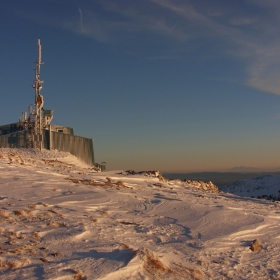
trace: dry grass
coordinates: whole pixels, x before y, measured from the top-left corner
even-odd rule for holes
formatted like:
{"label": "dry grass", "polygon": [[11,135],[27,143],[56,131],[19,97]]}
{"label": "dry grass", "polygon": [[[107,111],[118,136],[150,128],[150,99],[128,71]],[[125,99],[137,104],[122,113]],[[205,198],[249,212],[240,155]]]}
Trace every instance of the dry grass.
{"label": "dry grass", "polygon": [[0,217],[8,217],[9,216],[9,212],[4,210],[0,210]]}
{"label": "dry grass", "polygon": [[20,262],[16,260],[12,260],[14,261],[9,261],[7,262],[7,266],[12,269],[15,268],[20,267]]}
{"label": "dry grass", "polygon": [[63,256],[59,253],[52,253],[50,254],[54,257],[60,257]]}
{"label": "dry grass", "polygon": [[10,253],[20,254],[24,251],[24,247],[22,246],[18,246],[20,247],[17,247],[8,251]]}
{"label": "dry grass", "polygon": [[18,156],[22,162],[20,163],[23,164],[25,163],[23,159],[19,154]]}
{"label": "dry grass", "polygon": [[51,220],[48,224],[48,226],[53,227],[65,227],[68,226],[64,223],[59,222]]}
{"label": "dry grass", "polygon": [[12,240],[4,242],[4,244],[8,245],[12,245],[16,244],[16,241],[15,240]]}
{"label": "dry grass", "polygon": [[124,247],[123,248],[127,249],[131,249],[130,248],[127,244],[123,243],[120,244]]}
{"label": "dry grass", "polygon": [[110,187],[115,186],[109,181],[106,182],[106,183],[99,181],[90,180],[86,179],[84,180],[72,178],[70,178],[68,177],[63,179],[68,180],[76,184],[77,184],[81,183],[85,185],[96,186],[104,186],[102,187],[108,186]]}
{"label": "dry grass", "polygon": [[81,180],[72,178],[64,178],[67,180],[71,181],[76,184],[78,184],[82,181]]}
{"label": "dry grass", "polygon": [[272,275],[272,277],[271,275],[269,279],[272,280],[280,280],[280,277]]}
{"label": "dry grass", "polygon": [[51,227],[59,227],[60,226],[58,222],[52,220],[47,224]]}
{"label": "dry grass", "polygon": [[116,184],[117,186],[122,187],[128,188],[122,181],[118,181]]}
{"label": "dry grass", "polygon": [[205,278],[203,273],[198,269],[189,268],[182,265],[178,265],[174,264],[170,265],[166,264],[156,256],[153,252],[145,248],[143,248],[133,252],[135,257],[139,257],[143,262],[144,269],[146,274],[152,279],[183,279],[204,280]]}
{"label": "dry grass", "polygon": [[77,269],[73,270],[73,272],[75,275],[74,274],[74,279],[81,280],[87,279],[86,278],[80,270],[75,270]]}
{"label": "dry grass", "polygon": [[14,238],[10,235],[8,234],[5,235],[2,235],[5,237],[11,240],[12,239]]}
{"label": "dry grass", "polygon": [[6,237],[10,239],[12,239],[17,236],[17,233],[12,231],[8,231],[7,234],[3,235]]}
{"label": "dry grass", "polygon": [[4,258],[0,258],[0,269],[5,269],[6,267],[6,263]]}
{"label": "dry grass", "polygon": [[171,270],[153,254],[153,252],[148,249],[144,248],[138,250],[133,252],[134,254],[134,256],[138,256],[144,263],[144,268],[146,272],[150,275],[157,275],[160,273],[169,273]]}
{"label": "dry grass", "polygon": [[152,271],[154,272],[156,271],[169,272],[169,269],[159,260],[152,254],[147,254],[147,258],[146,258],[144,266],[148,271]]}
{"label": "dry grass", "polygon": [[25,212],[22,210],[15,210],[14,213],[16,216],[25,216]]}
{"label": "dry grass", "polygon": [[35,246],[39,244],[40,242],[39,241],[31,240],[30,241],[29,245],[31,246]]}
{"label": "dry grass", "polygon": [[30,263],[30,261],[26,258],[22,258],[20,259],[23,265],[29,265]]}
{"label": "dry grass", "polygon": [[37,208],[37,206],[35,205],[30,205],[28,206],[30,209],[34,209],[33,210]]}
{"label": "dry grass", "polygon": [[64,215],[63,215],[52,209],[49,209],[48,211],[55,214],[59,217],[63,219],[65,218]]}
{"label": "dry grass", "polygon": [[56,211],[52,209],[50,209],[46,210],[55,214],[58,214],[58,212],[56,212]]}
{"label": "dry grass", "polygon": [[[143,264],[144,271],[147,276],[149,276],[149,278],[157,280],[162,279],[178,279],[175,277],[173,277],[171,269],[160,260],[153,254],[153,252],[148,249],[144,248],[138,250],[133,252],[134,256],[138,257],[142,260]],[[178,278],[181,279],[183,278]],[[190,278],[185,278],[188,279]]]}
{"label": "dry grass", "polygon": [[65,217],[65,216],[59,213],[56,215],[62,219],[66,218]]}
{"label": "dry grass", "polygon": [[32,236],[32,237],[38,239],[36,238],[41,238],[41,237],[39,232],[35,232]]}

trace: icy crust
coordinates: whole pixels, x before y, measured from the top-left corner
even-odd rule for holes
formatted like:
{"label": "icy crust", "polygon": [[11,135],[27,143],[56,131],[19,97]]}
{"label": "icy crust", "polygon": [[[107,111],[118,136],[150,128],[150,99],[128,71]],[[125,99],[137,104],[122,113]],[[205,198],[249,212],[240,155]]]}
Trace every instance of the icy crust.
{"label": "icy crust", "polygon": [[251,196],[259,198],[265,198],[275,200],[280,200],[280,176],[278,175],[267,175],[251,179],[241,180],[221,188],[221,191],[228,192],[238,195],[245,196]]}
{"label": "icy crust", "polygon": [[[0,278],[6,280],[19,279],[49,279],[53,280],[72,279],[153,279],[195,279],[199,280],[242,279],[279,279],[280,225],[279,221],[280,205],[276,202],[213,192],[200,182],[174,180],[162,182],[156,174],[122,174],[123,171],[96,172],[90,168],[81,168],[77,159],[71,157],[72,163],[67,163],[69,154],[57,152],[17,150],[0,149]],[[252,250],[252,244],[258,239],[258,250]]]}

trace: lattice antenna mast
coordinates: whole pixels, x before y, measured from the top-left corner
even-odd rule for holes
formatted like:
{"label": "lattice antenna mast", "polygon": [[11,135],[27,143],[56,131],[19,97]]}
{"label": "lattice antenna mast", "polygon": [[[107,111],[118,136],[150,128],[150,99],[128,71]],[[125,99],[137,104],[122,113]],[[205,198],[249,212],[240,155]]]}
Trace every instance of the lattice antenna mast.
{"label": "lattice antenna mast", "polygon": [[38,39],[38,58],[36,62],[35,61],[36,66],[35,71],[35,78],[34,82],[33,87],[35,90],[35,104],[39,105],[40,108],[40,103],[42,103],[39,97],[41,96],[40,93],[40,92],[42,88],[43,81],[41,80],[40,79],[40,65],[44,63],[41,60],[41,48],[40,39]]}
{"label": "lattice antenna mast", "polygon": [[34,116],[35,120],[34,129],[34,140],[37,145],[36,146],[41,149],[42,149],[42,113],[43,103],[44,105],[43,97],[40,93],[42,86],[43,82],[44,81],[40,80],[40,65],[44,63],[41,60],[41,48],[40,39],[38,39],[38,58],[36,62],[35,63],[36,67],[35,70],[35,78],[34,82],[33,87],[35,90],[35,112]]}

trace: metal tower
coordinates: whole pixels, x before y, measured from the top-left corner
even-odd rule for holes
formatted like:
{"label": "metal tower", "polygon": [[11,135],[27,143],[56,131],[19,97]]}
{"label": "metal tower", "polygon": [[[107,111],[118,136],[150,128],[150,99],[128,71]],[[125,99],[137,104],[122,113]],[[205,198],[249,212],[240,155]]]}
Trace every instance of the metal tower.
{"label": "metal tower", "polygon": [[35,71],[35,78],[33,86],[32,86],[35,90],[35,102],[34,107],[33,109],[31,104],[30,113],[30,118],[33,118],[34,124],[34,129],[32,137],[32,139],[34,142],[36,148],[42,149],[42,142],[43,138],[42,131],[43,124],[42,123],[42,110],[44,102],[43,97],[44,96],[40,94],[42,87],[43,82],[40,78],[40,65],[44,63],[41,60],[41,48],[40,39],[38,39],[38,58],[36,62],[35,63],[36,66]]}
{"label": "metal tower", "polygon": [[23,112],[20,118],[20,122],[23,130],[29,130],[28,145],[29,147],[38,148],[41,150],[43,145],[43,129],[51,131],[51,127],[50,123],[53,117],[53,110],[47,110],[43,109],[44,101],[43,96],[40,92],[42,88],[42,84],[44,83],[40,78],[40,65],[44,63],[41,60],[41,48],[40,39],[38,39],[38,57],[36,62],[34,62],[36,66],[35,69],[35,77],[33,87],[35,91],[35,102],[29,106],[29,116],[27,119],[27,113]]}

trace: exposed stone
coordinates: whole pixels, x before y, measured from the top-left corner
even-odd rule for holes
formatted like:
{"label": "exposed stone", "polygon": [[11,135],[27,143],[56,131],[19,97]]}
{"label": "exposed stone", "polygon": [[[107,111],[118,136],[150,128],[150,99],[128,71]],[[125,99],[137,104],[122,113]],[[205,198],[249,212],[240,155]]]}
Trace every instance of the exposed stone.
{"label": "exposed stone", "polygon": [[218,193],[219,191],[218,187],[215,185],[210,181],[206,182],[197,180],[182,180],[185,182],[189,185],[200,189],[201,190],[202,190],[214,193]]}
{"label": "exposed stone", "polygon": [[133,170],[127,170],[123,172],[120,174],[129,175],[140,175],[148,177],[154,177],[158,178],[160,182],[166,182],[169,180],[165,178],[164,178],[160,172],[158,171],[152,170],[154,171],[144,171],[136,172]]}
{"label": "exposed stone", "polygon": [[255,239],[251,244],[249,248],[250,248],[250,250],[254,251],[252,252],[257,252],[261,250],[261,247],[259,243],[258,239]]}
{"label": "exposed stone", "polygon": [[[218,187],[215,185],[210,181],[206,182],[197,180],[179,180],[180,182],[184,182],[188,184],[189,186],[194,187],[200,190],[214,193],[218,193],[219,191]],[[165,183],[171,181],[168,179],[163,177],[161,173],[158,171],[144,171],[136,172],[133,170],[127,170],[122,172],[119,174],[126,175],[140,175],[148,177],[154,177],[158,178],[159,182]]]}

